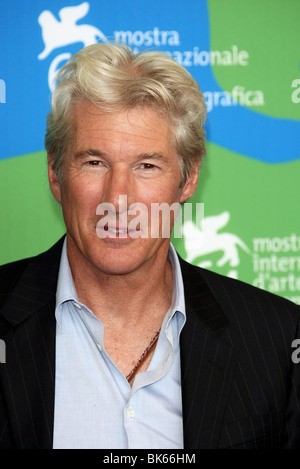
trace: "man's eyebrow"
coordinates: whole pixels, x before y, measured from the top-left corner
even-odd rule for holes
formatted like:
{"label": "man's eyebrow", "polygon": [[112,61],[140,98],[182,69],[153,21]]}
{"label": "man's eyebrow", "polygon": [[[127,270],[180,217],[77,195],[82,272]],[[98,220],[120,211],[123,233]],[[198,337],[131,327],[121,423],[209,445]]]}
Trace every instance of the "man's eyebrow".
{"label": "man's eyebrow", "polygon": [[[81,159],[85,158],[89,156],[95,156],[104,158],[107,156],[106,153],[98,149],[89,148],[87,149],[81,149],[75,152],[74,154],[75,158]],[[162,153],[156,152],[148,153],[143,153],[136,155],[135,160],[137,161],[145,159],[152,160],[167,160],[166,156]]]}
{"label": "man's eyebrow", "polygon": [[83,149],[79,150],[74,153],[75,158],[82,159],[88,156],[95,156],[104,157],[105,155],[105,153],[99,150],[90,148],[92,149]]}
{"label": "man's eyebrow", "polygon": [[165,155],[161,153],[157,153],[156,152],[152,153],[144,153],[137,155],[136,159],[139,160],[147,159],[150,160],[165,160],[167,159]]}

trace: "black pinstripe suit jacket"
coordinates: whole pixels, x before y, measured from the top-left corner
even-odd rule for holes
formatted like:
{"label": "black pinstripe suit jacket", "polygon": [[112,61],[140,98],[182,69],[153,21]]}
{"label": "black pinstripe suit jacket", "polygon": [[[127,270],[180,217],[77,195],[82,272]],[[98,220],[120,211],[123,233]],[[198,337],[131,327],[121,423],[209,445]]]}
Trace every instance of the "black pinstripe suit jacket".
{"label": "black pinstripe suit jacket", "polygon": [[[294,364],[291,359],[293,339],[300,338],[299,323],[299,310],[297,306],[281,298],[238,281],[203,270],[181,261],[185,292],[187,320],[181,336],[182,393],[183,407],[184,440],[186,449],[207,448],[300,448],[300,365]],[[55,377],[55,319],[54,315],[56,284],[62,244],[62,240],[47,252],[34,258],[9,264],[0,268],[0,336],[6,345],[6,363],[0,363],[0,448],[52,448]]]}

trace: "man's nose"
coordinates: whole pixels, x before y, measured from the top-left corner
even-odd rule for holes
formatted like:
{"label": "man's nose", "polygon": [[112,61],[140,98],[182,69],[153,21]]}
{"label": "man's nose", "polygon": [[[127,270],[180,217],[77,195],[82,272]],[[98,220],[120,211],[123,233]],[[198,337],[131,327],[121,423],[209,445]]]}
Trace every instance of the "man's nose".
{"label": "man's nose", "polygon": [[127,210],[130,204],[134,201],[133,194],[133,184],[132,177],[129,170],[126,168],[112,168],[107,178],[104,196],[104,202],[108,203],[113,204],[117,213],[121,213]]}

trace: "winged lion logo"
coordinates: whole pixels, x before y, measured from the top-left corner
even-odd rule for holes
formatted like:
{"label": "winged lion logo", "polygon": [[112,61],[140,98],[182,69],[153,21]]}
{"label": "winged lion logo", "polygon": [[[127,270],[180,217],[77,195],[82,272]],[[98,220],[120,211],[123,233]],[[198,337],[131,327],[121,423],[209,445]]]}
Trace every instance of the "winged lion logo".
{"label": "winged lion logo", "polygon": [[[218,215],[206,217],[202,219],[200,227],[196,226],[193,221],[186,221],[183,226],[183,233],[185,245],[185,249],[187,254],[186,259],[189,262],[194,262],[198,257],[207,256],[220,250],[223,254],[217,262],[217,267],[222,267],[228,263],[230,269],[228,276],[237,278],[237,268],[240,262],[239,252],[239,248],[249,254],[252,254],[245,243],[236,235],[228,232],[218,232],[228,223],[230,216],[229,212],[225,211]],[[198,263],[199,266],[209,268],[213,266],[213,262],[208,258]]]}
{"label": "winged lion logo", "polygon": [[97,28],[91,25],[85,24],[76,24],[79,20],[86,16],[89,10],[90,6],[88,2],[84,2],[76,6],[63,7],[58,14],[60,21],[56,19],[52,12],[48,10],[44,10],[38,17],[38,22],[42,29],[42,36],[44,43],[44,50],[38,55],[38,59],[43,60],[55,49],[71,44],[79,42],[83,43],[84,47],[100,41],[107,42],[106,36]]}

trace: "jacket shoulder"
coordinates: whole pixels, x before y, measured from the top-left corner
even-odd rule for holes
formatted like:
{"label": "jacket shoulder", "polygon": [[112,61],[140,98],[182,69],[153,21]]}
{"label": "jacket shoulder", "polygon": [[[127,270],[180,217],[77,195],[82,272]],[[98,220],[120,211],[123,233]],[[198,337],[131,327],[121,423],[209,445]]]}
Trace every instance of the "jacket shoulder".
{"label": "jacket shoulder", "polygon": [[7,298],[20,277],[30,259],[24,259],[16,261],[0,266],[0,307],[4,302],[6,298]]}
{"label": "jacket shoulder", "polygon": [[38,255],[7,263],[1,266],[0,267],[0,309],[24,273],[32,275],[33,271],[38,278],[40,271],[48,268],[52,265],[58,265],[64,238],[61,238],[56,244],[46,251]]}

